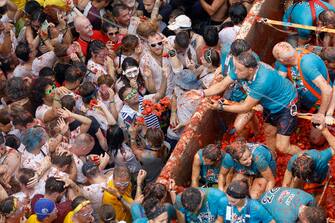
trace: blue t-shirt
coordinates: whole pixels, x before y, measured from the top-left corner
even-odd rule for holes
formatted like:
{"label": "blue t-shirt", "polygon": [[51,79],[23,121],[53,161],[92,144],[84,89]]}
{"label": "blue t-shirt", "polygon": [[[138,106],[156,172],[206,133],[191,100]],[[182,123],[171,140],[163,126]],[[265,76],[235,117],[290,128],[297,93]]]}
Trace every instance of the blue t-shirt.
{"label": "blue t-shirt", "polygon": [[[138,203],[134,202],[131,206],[131,213],[133,222],[140,223],[145,223],[149,221],[145,214],[145,211],[142,205]],[[174,208],[170,203],[166,203],[165,202],[164,207],[168,214],[168,222],[172,222],[170,221],[177,218],[175,209]]]}
{"label": "blue t-shirt", "polygon": [[[230,44],[229,47],[223,47],[221,51],[221,57],[222,72],[223,76],[229,75],[230,77],[234,77],[231,79],[235,80],[234,84],[228,89],[224,92],[224,97],[229,100],[239,102],[243,100],[247,97],[246,93],[242,86],[245,81],[241,80],[237,80],[237,76],[235,72],[235,67],[233,61],[233,57],[230,53]],[[258,55],[254,52],[252,52],[258,62],[260,59]]]}
{"label": "blue t-shirt", "polygon": [[244,166],[240,164],[240,163],[236,161],[227,153],[223,165],[224,168],[229,169],[233,168],[236,172],[247,175],[254,176],[261,176],[261,172],[265,171],[268,167],[271,169],[274,176],[276,175],[276,162],[274,158],[273,158],[269,148],[268,148],[264,145],[251,143],[247,143],[247,145],[252,155],[252,161],[251,166]]}
{"label": "blue t-shirt", "polygon": [[[313,26],[314,23],[310,7],[308,2],[306,1],[302,1],[291,6],[286,10],[283,17],[283,21],[285,22],[289,22],[296,23],[304,25]],[[310,30],[302,29],[298,29],[298,33],[299,37],[306,39],[309,38],[312,32]],[[318,18],[319,14],[325,10],[320,6],[318,4],[314,3],[316,15],[316,18]],[[331,10],[335,11],[335,8],[330,4],[326,2],[322,1],[319,2],[321,2],[330,10]]]}
{"label": "blue t-shirt", "polygon": [[[244,89],[246,90],[249,96],[259,101],[262,106],[273,114],[279,112],[288,106],[297,96],[297,91],[293,84],[287,79],[283,77],[275,70],[270,66],[262,62],[258,62],[260,63],[252,81],[246,81],[243,85]],[[237,76],[230,76],[233,80],[237,80]]]}
{"label": "blue t-shirt", "polygon": [[273,217],[276,223],[292,223],[298,221],[299,209],[302,205],[311,206],[315,206],[315,200],[313,196],[302,190],[293,188],[278,187],[272,189],[269,191],[264,193],[259,200],[261,204]]}
{"label": "blue t-shirt", "polygon": [[[323,76],[326,81],[328,77],[327,72],[327,68],[323,61],[320,57],[313,53],[309,53],[302,57],[300,65],[305,79],[308,84],[320,94],[321,94],[321,90],[312,82],[319,76]],[[316,103],[318,99],[304,86],[297,66],[291,67],[291,70],[293,79],[299,95],[300,101],[304,107],[309,108]],[[287,72],[287,67],[276,60],[275,67],[278,71]]]}
{"label": "blue t-shirt", "polygon": [[225,198],[220,199],[219,205],[219,211],[218,215],[222,217],[223,218],[225,223],[243,223],[247,222],[252,223],[259,223],[257,222],[266,223],[270,222],[274,219],[273,218],[265,208],[256,200],[248,199],[247,197],[246,202],[247,202],[245,206],[243,207],[241,211],[240,212],[236,206],[234,206],[230,205],[228,200],[227,197],[223,197]]}
{"label": "blue t-shirt", "polygon": [[[304,153],[312,158],[314,162],[314,169],[313,174],[311,177],[312,181],[314,181],[310,183],[321,183],[326,177],[327,176],[329,167],[328,164],[332,157],[332,148],[329,148],[322,151],[319,151],[314,149],[306,151]],[[292,156],[288,163],[287,168],[287,170],[292,171],[292,167],[294,162],[297,158],[299,154],[294,154],[296,155]]]}
{"label": "blue t-shirt", "polygon": [[181,201],[181,196],[177,194],[175,207],[182,213],[183,213],[185,218],[185,222],[200,223],[210,223],[215,222],[216,219],[218,215],[218,205],[217,205],[219,201],[222,197],[226,197],[225,193],[217,189],[213,188],[197,188],[200,190],[205,193],[205,197],[203,201],[202,206],[198,213],[198,214],[193,213],[184,208]]}
{"label": "blue t-shirt", "polygon": [[134,202],[133,204],[132,202],[131,209],[131,213],[133,222],[140,223],[145,223],[149,221],[145,214],[145,212],[143,206],[141,204]]}
{"label": "blue t-shirt", "polygon": [[199,155],[200,161],[200,179],[203,183],[212,184],[217,184],[218,182],[218,176],[222,165],[223,167],[224,165],[224,164],[225,158],[224,160],[225,154],[222,154],[221,165],[216,167],[217,166],[205,165],[203,157],[203,149],[201,149],[196,153]]}

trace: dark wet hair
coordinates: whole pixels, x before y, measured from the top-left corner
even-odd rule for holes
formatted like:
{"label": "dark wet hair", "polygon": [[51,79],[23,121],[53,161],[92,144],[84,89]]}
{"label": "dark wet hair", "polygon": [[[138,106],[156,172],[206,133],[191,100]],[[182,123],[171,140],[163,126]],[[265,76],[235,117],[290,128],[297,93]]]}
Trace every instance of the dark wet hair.
{"label": "dark wet hair", "polygon": [[230,52],[233,56],[237,57],[239,55],[243,52],[249,51],[251,48],[249,44],[243,39],[237,39],[232,43]]}
{"label": "dark wet hair", "polygon": [[28,96],[30,92],[30,90],[23,79],[24,78],[18,77],[14,77],[10,79],[9,79],[6,84],[6,88],[5,92],[10,101],[17,101],[22,99]]}
{"label": "dark wet hair", "polygon": [[20,168],[18,171],[19,174],[18,181],[22,184],[26,186],[29,182],[32,177],[34,177],[35,173],[35,170],[28,168]]}
{"label": "dark wet hair", "polygon": [[212,48],[207,49],[205,52],[205,56],[207,52],[209,53],[208,51],[210,51],[210,54],[211,64],[215,67],[219,67],[221,63],[220,55],[219,52],[218,52],[214,49]]}
{"label": "dark wet hair", "polygon": [[219,39],[218,30],[216,27],[212,26],[208,26],[207,28],[206,26],[203,37],[205,42],[207,46],[211,47],[215,47],[218,43]]}
{"label": "dark wet hair", "polygon": [[89,178],[91,177],[98,176],[96,175],[100,172],[98,166],[94,165],[96,164],[90,163],[84,163],[84,165],[82,167],[82,171],[84,176]]}
{"label": "dark wet hair", "polygon": [[301,154],[303,155],[299,155],[293,163],[292,166],[292,174],[293,176],[303,180],[305,181],[309,181],[311,178],[313,174],[314,170],[314,162],[312,158],[306,154]]}
{"label": "dark wet hair", "polygon": [[45,185],[45,193],[48,194],[56,193],[60,193],[64,192],[66,188],[65,187],[65,183],[63,181],[59,181],[54,177],[50,177],[46,180]]}
{"label": "dark wet hair", "polygon": [[258,63],[255,56],[250,52],[244,52],[240,54],[237,58],[237,60],[247,68],[256,68],[258,64]]}
{"label": "dark wet hair", "polygon": [[64,81],[66,81],[70,83],[74,83],[79,80],[83,76],[80,69],[77,67],[73,65],[72,65],[67,68],[66,67]]}
{"label": "dark wet hair", "polygon": [[216,161],[221,159],[222,157],[221,150],[217,145],[213,144],[210,144],[206,146],[203,150],[203,157],[208,159],[212,161]]}
{"label": "dark wet hair", "polygon": [[18,44],[15,50],[15,53],[17,57],[18,58],[25,62],[26,62],[30,59],[29,58],[31,51],[29,46],[28,43],[24,42],[22,42]]}
{"label": "dark wet hair", "polygon": [[145,200],[151,197],[154,197],[160,200],[161,201],[166,198],[167,194],[167,189],[165,185],[161,183],[152,182],[152,183],[147,184],[143,192],[144,196],[144,200]]}
{"label": "dark wet hair", "polygon": [[75,106],[76,102],[73,96],[71,95],[67,95],[63,96],[60,100],[61,106],[69,110],[69,111],[73,111],[73,109]]}
{"label": "dark wet hair", "polygon": [[30,17],[35,13],[40,10],[42,10],[42,8],[40,4],[36,1],[34,0],[30,0],[32,1],[27,1],[24,8],[24,12]]}
{"label": "dark wet hair", "polygon": [[177,46],[181,47],[179,48],[185,49],[189,46],[190,40],[190,36],[188,32],[186,31],[182,31],[178,33],[177,32],[175,39],[175,44],[177,44]]}
{"label": "dark wet hair", "polygon": [[229,9],[228,13],[230,18],[234,24],[235,25],[237,25],[243,22],[243,21],[247,15],[247,10],[245,6],[241,3],[235,3],[234,5],[233,3]]}
{"label": "dark wet hair", "polygon": [[143,202],[143,207],[145,211],[145,213],[148,219],[153,219],[157,217],[166,211],[165,207],[160,203],[160,200],[154,197],[151,197],[144,201]]}
{"label": "dark wet hair", "polygon": [[88,104],[91,100],[92,99],[96,97],[96,92],[97,94],[96,88],[94,84],[90,82],[84,82],[79,88],[79,93],[82,98],[82,101],[86,104]]}
{"label": "dark wet hair", "polygon": [[16,136],[13,134],[7,134],[5,137],[5,143],[6,141],[5,145],[9,147],[13,148],[17,150],[20,147],[21,143],[20,139]]}
{"label": "dark wet hair", "polygon": [[51,155],[51,160],[52,164],[57,165],[55,166],[63,167],[67,165],[71,165],[72,161],[73,163],[73,158],[71,154],[63,153],[64,154],[53,153],[55,154]]}
{"label": "dark wet hair", "polygon": [[114,17],[116,17],[120,16],[120,12],[124,10],[128,10],[127,6],[126,6],[123,4],[115,4],[113,7],[112,13]]}
{"label": "dark wet hair", "polygon": [[320,207],[306,207],[304,211],[304,215],[308,222],[313,223],[315,222],[320,223],[326,223],[327,221],[327,215],[324,209]]}
{"label": "dark wet hair", "polygon": [[77,196],[72,202],[71,206],[72,210],[73,210],[79,205],[85,201],[88,201],[88,199],[87,199],[83,196]]}
{"label": "dark wet hair", "polygon": [[231,155],[234,160],[239,161],[239,160],[242,156],[245,151],[248,150],[248,146],[246,145],[246,141],[241,139],[242,140],[237,140],[226,147],[226,152]]}
{"label": "dark wet hair", "polygon": [[14,201],[15,197],[13,196],[11,196],[6,198],[0,202],[0,213],[4,215],[5,216],[11,214],[15,208],[14,205],[15,207],[15,203]]}
{"label": "dark wet hair", "polygon": [[334,26],[335,24],[335,13],[333,11],[329,10],[324,10],[324,11],[320,13],[318,17],[320,22],[322,23],[322,26],[327,26],[331,25]]}
{"label": "dark wet hair", "polygon": [[192,212],[195,212],[201,203],[202,202],[202,198],[200,190],[196,188],[192,187],[185,189],[181,195],[181,201],[183,206],[187,209]]}
{"label": "dark wet hair", "polygon": [[122,51],[125,52],[134,52],[136,47],[139,45],[139,40],[137,36],[130,34],[129,34],[124,37],[123,37],[121,41],[122,45]]}
{"label": "dark wet hair", "polygon": [[123,130],[117,125],[113,125],[115,126],[110,126],[107,131],[107,137],[106,135],[107,140],[107,144],[109,149],[109,151],[111,151],[114,156],[116,156],[119,150],[120,149],[121,149],[123,141],[124,141],[124,137]]}
{"label": "dark wet hair", "polygon": [[31,21],[38,21],[39,23],[43,23],[46,19],[46,14],[41,10],[35,10],[31,16]]}
{"label": "dark wet hair", "polygon": [[241,179],[243,180],[235,180],[230,183],[227,188],[227,194],[232,197],[236,199],[242,199],[247,197],[248,195],[249,197],[249,187],[248,183],[246,179]]}
{"label": "dark wet hair", "polygon": [[39,77],[55,77],[55,73],[53,69],[49,67],[43,67],[39,72]]}
{"label": "dark wet hair", "polygon": [[100,51],[106,48],[106,46],[102,41],[98,40],[94,40],[90,42],[87,49],[87,55],[85,64],[87,64],[88,60],[92,58],[92,54],[94,53],[95,54],[99,53]]}
{"label": "dark wet hair", "polygon": [[53,81],[48,78],[42,77],[38,78],[32,83],[32,88],[30,98],[30,100],[35,109],[37,109],[37,107],[43,104],[43,99],[45,95],[45,90],[48,85],[53,85]]}

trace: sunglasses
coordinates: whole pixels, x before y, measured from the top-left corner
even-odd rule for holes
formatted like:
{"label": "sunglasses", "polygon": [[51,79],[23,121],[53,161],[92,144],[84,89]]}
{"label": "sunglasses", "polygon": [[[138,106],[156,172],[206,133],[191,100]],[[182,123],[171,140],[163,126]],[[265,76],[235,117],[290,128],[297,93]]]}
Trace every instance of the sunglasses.
{"label": "sunglasses", "polygon": [[127,187],[129,184],[129,182],[117,182],[116,181],[115,186],[120,187]]}
{"label": "sunglasses", "polygon": [[115,31],[117,32],[110,32],[106,34],[109,36],[113,36],[119,34],[119,31]]}
{"label": "sunglasses", "polygon": [[52,88],[50,89],[45,91],[46,96],[47,95],[50,95],[53,91],[54,90],[56,89],[56,85],[54,84],[52,84]]}
{"label": "sunglasses", "polygon": [[126,100],[129,100],[133,98],[137,93],[137,89],[133,88],[129,94],[128,93],[124,99]]}
{"label": "sunglasses", "polygon": [[211,64],[212,62],[211,58],[212,52],[212,50],[210,49],[206,51],[204,57],[204,58],[206,61],[206,62]]}
{"label": "sunglasses", "polygon": [[162,46],[163,42],[162,41],[155,43],[151,43],[150,46],[154,48],[154,47],[158,46]]}

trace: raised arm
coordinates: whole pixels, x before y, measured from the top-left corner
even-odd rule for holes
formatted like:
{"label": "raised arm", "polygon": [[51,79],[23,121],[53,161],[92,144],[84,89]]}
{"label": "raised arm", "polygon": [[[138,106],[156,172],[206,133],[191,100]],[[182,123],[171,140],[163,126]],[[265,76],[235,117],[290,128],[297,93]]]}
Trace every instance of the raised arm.
{"label": "raised arm", "polygon": [[201,165],[200,158],[197,152],[194,157],[192,169],[192,181],[191,186],[194,187],[199,187],[200,170],[201,166],[199,165]]}

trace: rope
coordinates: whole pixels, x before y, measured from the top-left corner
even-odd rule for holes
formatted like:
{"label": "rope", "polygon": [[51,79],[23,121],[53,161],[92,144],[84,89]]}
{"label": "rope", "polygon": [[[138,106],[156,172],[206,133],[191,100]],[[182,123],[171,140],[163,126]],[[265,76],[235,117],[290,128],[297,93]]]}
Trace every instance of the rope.
{"label": "rope", "polygon": [[[274,28],[273,25],[275,25],[287,27],[302,29],[310,30],[320,32],[335,33],[335,29],[325,28],[327,27],[321,27],[311,26],[294,23],[280,21],[268,19],[269,18],[258,17],[257,20],[257,22],[265,24],[270,26]],[[277,30],[282,31],[284,30],[281,30],[276,28]]]}

